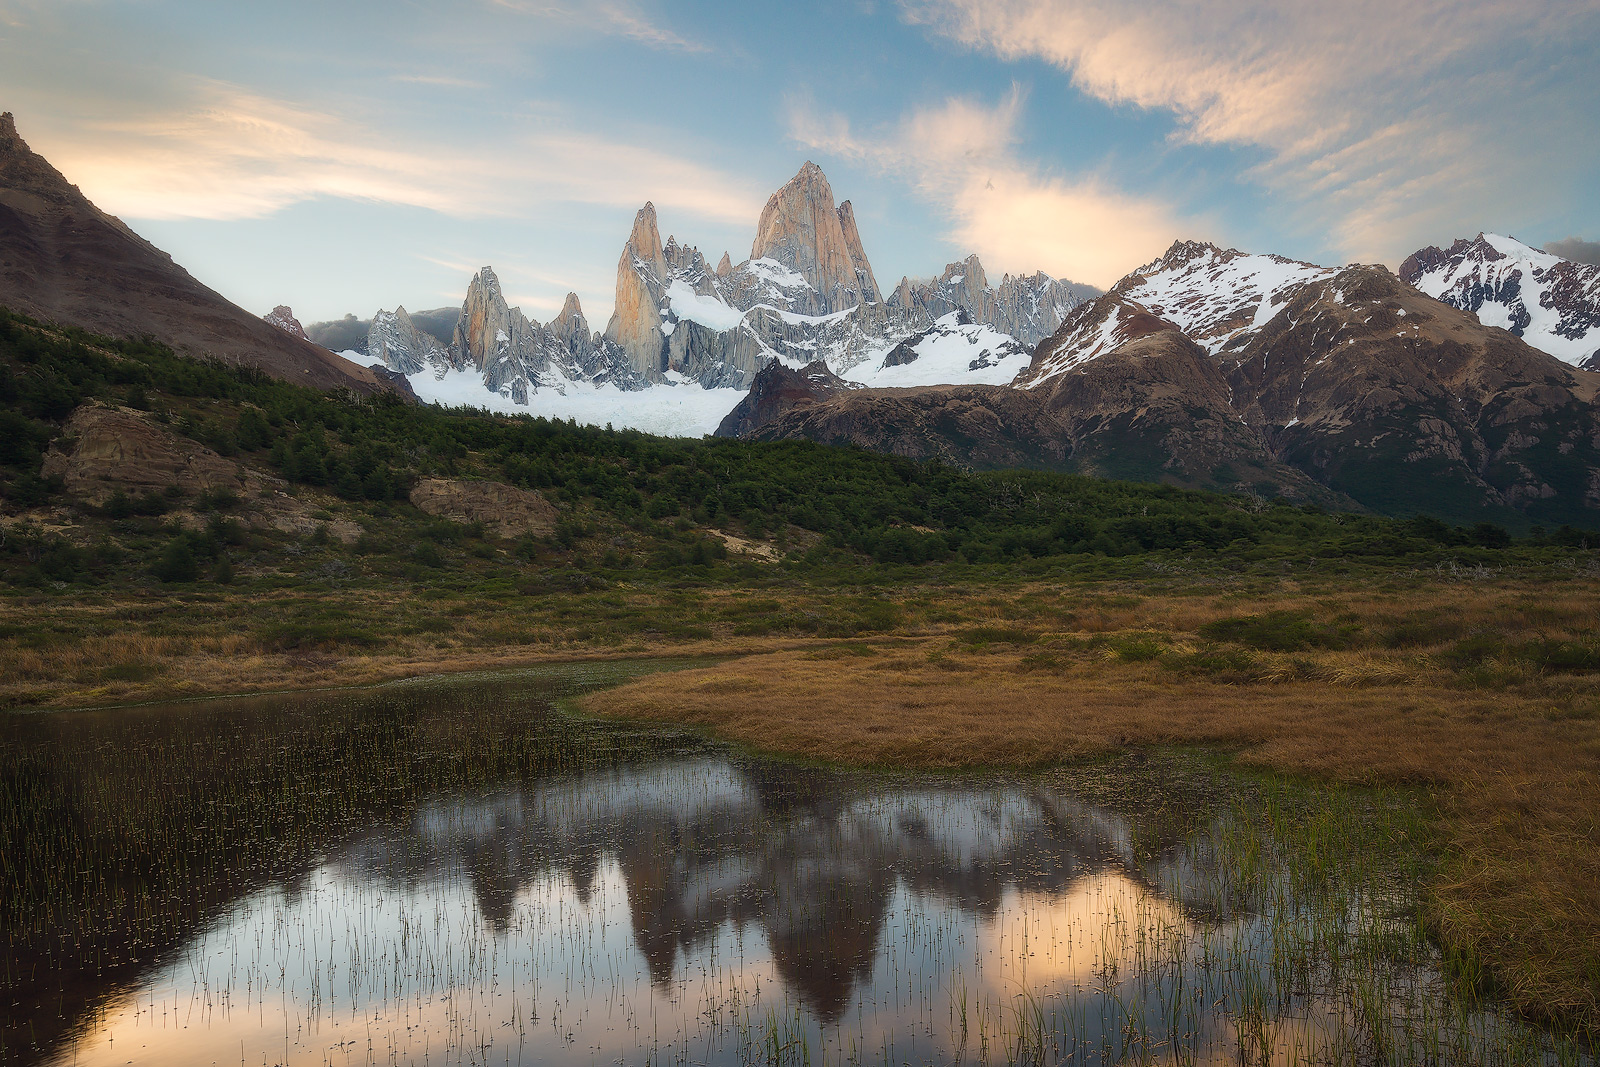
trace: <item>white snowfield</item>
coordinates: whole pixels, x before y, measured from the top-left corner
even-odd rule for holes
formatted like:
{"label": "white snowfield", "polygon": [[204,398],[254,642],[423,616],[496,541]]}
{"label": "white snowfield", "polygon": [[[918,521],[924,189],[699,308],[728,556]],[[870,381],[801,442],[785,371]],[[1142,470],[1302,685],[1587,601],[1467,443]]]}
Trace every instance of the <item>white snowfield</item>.
{"label": "white snowfield", "polygon": [[664,384],[641,390],[627,391],[608,385],[564,381],[532,391],[527,404],[516,404],[509,396],[488,392],[477,375],[465,373],[446,373],[442,378],[427,370],[407,377],[419,399],[449,407],[468,406],[497,412],[575,421],[580,424],[637,430],[661,436],[699,437],[713,433],[722,420],[746,394],[740,389],[706,389],[694,383]]}
{"label": "white snowfield", "polygon": [[1179,327],[1185,334],[1215,355],[1239,335],[1261,329],[1306,285],[1333,277],[1339,270],[1270,255],[1252,254],[1204,246],[1195,255],[1173,266],[1160,259],[1134,272],[1141,280],[1123,290],[1126,296]]}
{"label": "white snowfield", "polygon": [[883,366],[883,355],[842,372],[842,378],[876,388],[887,388],[955,384],[1007,385],[1028,365],[1030,356],[1026,348],[1010,336],[986,324],[959,324],[957,312],[941,317],[920,339],[908,343],[918,356],[913,362],[890,366]]}
{"label": "white snowfield", "polygon": [[1502,234],[1484,233],[1461,254],[1420,275],[1414,284],[1420,291],[1476,315],[1482,324],[1517,332],[1518,319],[1527,316],[1520,335],[1530,345],[1569,364],[1578,365],[1600,354],[1600,266],[1575,263],[1542,251]]}

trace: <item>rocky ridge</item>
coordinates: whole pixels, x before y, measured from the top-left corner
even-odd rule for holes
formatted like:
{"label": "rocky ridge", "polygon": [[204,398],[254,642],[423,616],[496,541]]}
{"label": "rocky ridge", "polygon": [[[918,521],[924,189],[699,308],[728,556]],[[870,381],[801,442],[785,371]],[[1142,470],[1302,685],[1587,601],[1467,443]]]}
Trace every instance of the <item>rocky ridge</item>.
{"label": "rocky ridge", "polygon": [[264,321],[294,336],[305,340],[309,339],[302,325],[294,315],[292,309],[286,305],[278,305],[270,312],[263,316]]}
{"label": "rocky ridge", "polygon": [[1387,513],[1424,512],[1464,520],[1591,523],[1600,503],[1600,416],[1594,406],[1600,375],[1573,369],[1508,333],[1409,286],[1380,267],[1329,268],[1180,242],[1161,259],[1132,273],[1106,294],[1073,310],[1053,337],[1040,344],[1018,386],[860,390],[845,394],[815,388],[803,397],[740,406],[762,417],[718,431],[761,439],[801,437],[980,467],[1038,466],[1319,502],[1352,502]]}
{"label": "rocky ridge", "polygon": [[1501,327],[1536,348],[1572,365],[1600,369],[1600,265],[1579,263],[1544,252],[1499,234],[1481,233],[1474,240],[1457,239],[1447,251],[1431,246],[1415,253],[1402,264],[1399,277],[1430,296],[1475,315],[1484,325]]}
{"label": "rocky ridge", "polygon": [[370,371],[236,306],[196,280],[166,254],[96,206],[20,137],[11,113],[0,114],[0,306],[40,319],[115,336],[152,336],[182,352],[258,368],[279,378],[319,388],[348,388],[363,394],[389,388]]}
{"label": "rocky ridge", "polygon": [[884,358],[904,344],[922,348],[957,331],[972,351],[965,359],[925,360],[914,379],[942,373],[958,381],[994,381],[1001,360],[1012,374],[1024,365],[1018,354],[1055,330],[1065,316],[1093,290],[1041,274],[1011,277],[992,287],[977,256],[949,265],[938,277],[918,283],[905,278],[889,295],[881,292],[864,249],[851,202],[837,204],[822,169],[809,162],[769,199],[758,222],[750,258],[736,265],[725,252],[713,267],[699,249],[662,236],[654,204],[640,208],[618,260],[614,311],[603,333],[592,334],[574,295],[554,322],[544,327],[506,306],[492,271],[485,267],[471,283],[451,342],[441,357],[418,331],[403,331],[382,314],[373,318],[366,349],[394,370],[407,374],[469,372],[482,376],[486,389],[524,405],[538,390],[609,384],[625,390],[694,384],[709,388],[747,388],[761,369],[777,361],[800,368],[820,359],[834,371],[868,380],[885,369]]}

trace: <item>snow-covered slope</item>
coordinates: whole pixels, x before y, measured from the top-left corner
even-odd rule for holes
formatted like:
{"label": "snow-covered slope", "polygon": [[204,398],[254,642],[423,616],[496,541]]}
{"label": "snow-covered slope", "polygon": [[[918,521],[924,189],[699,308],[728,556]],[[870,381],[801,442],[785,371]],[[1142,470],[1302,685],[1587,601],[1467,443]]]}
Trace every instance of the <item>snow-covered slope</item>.
{"label": "snow-covered slope", "polygon": [[1112,288],[1148,311],[1178,326],[1185,334],[1214,354],[1246,342],[1248,334],[1264,325],[1307,284],[1331,278],[1337,270],[1272,255],[1250,254],[1205,243],[1176,242],[1161,258],[1127,275]]}
{"label": "snow-covered slope", "polygon": [[932,327],[898,344],[880,360],[860,363],[840,375],[847,380],[878,388],[955,384],[1007,385],[1028,366],[1030,353],[1019,341],[985,323],[974,323],[965,311],[954,311],[936,321]]}
{"label": "snow-covered slope", "polygon": [[1114,351],[1131,341],[1159,330],[1177,327],[1119,292],[1114,291],[1075,308],[1055,334],[1041,343],[1035,350],[1031,364],[1014,382],[1018,387],[1032,389],[1098,357]]}
{"label": "snow-covered slope", "polygon": [[1544,352],[1570,364],[1591,367],[1600,362],[1600,266],[1566,260],[1499,234],[1481,233],[1473,240],[1458,239],[1448,251],[1430,246],[1409,257],[1401,267],[1401,278],[1430,296],[1476,315],[1482,324],[1503,328]]}

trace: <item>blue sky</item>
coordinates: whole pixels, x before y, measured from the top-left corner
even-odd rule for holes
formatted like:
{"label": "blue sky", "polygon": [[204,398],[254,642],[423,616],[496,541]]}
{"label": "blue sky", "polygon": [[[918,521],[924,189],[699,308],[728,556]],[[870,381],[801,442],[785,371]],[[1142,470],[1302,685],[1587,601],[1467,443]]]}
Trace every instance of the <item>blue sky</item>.
{"label": "blue sky", "polygon": [[639,205],[654,200],[664,229],[716,256],[745,257],[763,200],[809,157],[824,167],[839,198],[854,201],[865,246],[884,287],[977,250],[991,273],[1040,270],[1104,286],[1181,236],[1327,262],[1398,262],[1414,248],[1494,229],[1536,244],[1600,231],[1600,1],[1499,3],[1369,0],[1290,5],[1223,0],[844,0],[814,3],[676,3],[669,0],[231,3],[166,0],[0,0],[0,109],[15,111],[21,134],[105,209],[119,215],[224,295],[257,312],[288,302],[304,320],[458,304],[473,270],[492,263],[510,297],[544,321],[574,289],[597,328],[609,313],[618,254]]}

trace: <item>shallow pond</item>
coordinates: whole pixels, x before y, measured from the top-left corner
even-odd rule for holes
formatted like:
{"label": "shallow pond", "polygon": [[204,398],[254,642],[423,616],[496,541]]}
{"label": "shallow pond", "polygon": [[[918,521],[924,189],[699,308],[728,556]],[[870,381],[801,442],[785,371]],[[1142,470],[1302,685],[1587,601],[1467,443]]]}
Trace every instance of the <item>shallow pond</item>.
{"label": "shallow pond", "polygon": [[1414,919],[1403,850],[1318,870],[1320,850],[1404,835],[1404,811],[1346,795],[1317,798],[1176,757],[1136,757],[1088,773],[1013,778],[867,775],[754,759],[676,732],[575,719],[557,710],[557,699],[664,665],[598,665],[404,683],[363,690],[95,712],[19,714],[0,720],[0,812],[6,944],[0,1060],[66,1064],[1153,1063],[1576,1062],[1576,1049],[1473,1006],[1439,978]]}

